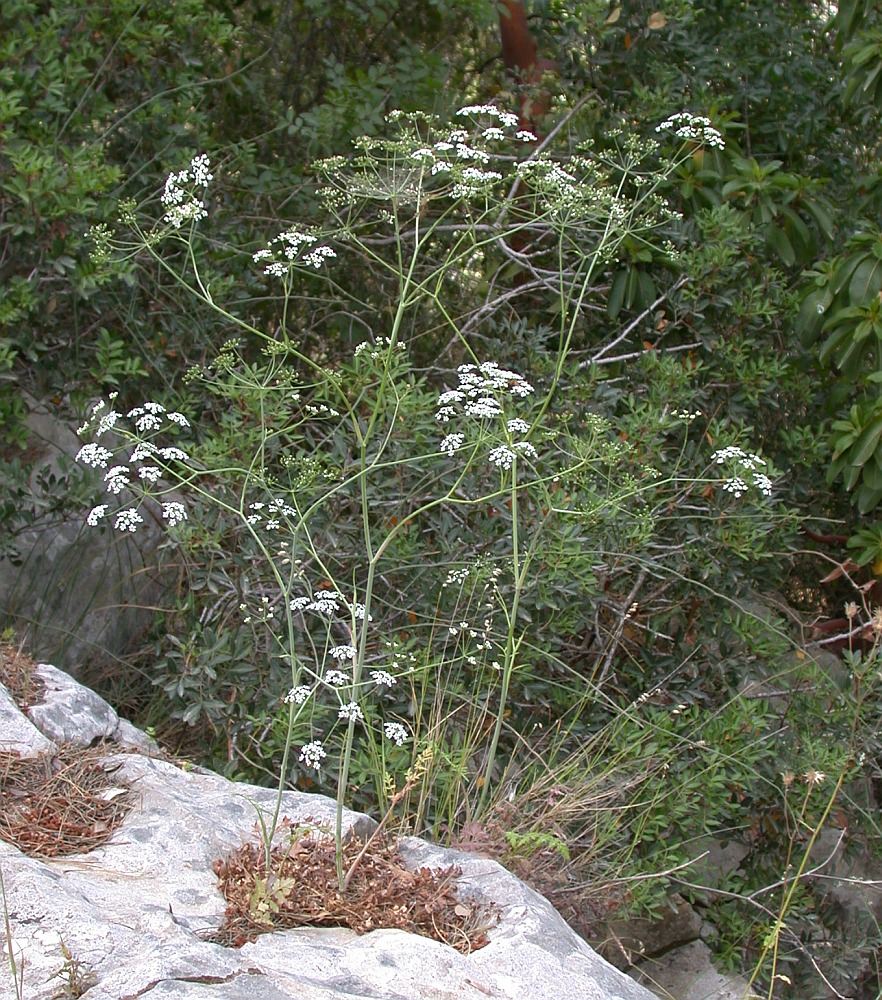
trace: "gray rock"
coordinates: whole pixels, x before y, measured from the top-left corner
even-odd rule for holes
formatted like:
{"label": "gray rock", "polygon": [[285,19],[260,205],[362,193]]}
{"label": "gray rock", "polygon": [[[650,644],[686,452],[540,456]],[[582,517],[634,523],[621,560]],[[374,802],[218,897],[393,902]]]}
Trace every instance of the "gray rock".
{"label": "gray rock", "polygon": [[[394,930],[379,930],[360,937],[347,929],[305,928],[269,933],[235,951],[202,939],[199,932],[219,928],[226,909],[211,864],[255,836],[258,810],[266,817],[275,804],[272,790],[232,782],[208,772],[184,770],[170,762],[132,752],[107,755],[105,766],[114,767],[135,792],[135,806],[106,845],[90,853],[54,859],[32,859],[0,840],[0,855],[10,927],[11,953],[23,977],[27,1000],[48,1000],[59,987],[65,949],[95,981],[81,994],[85,1000],[119,1000],[143,996],[198,1000],[348,1000],[486,1000],[653,1000],[653,995],[600,958],[542,898],[493,861],[435,847],[413,837],[401,844],[406,864],[462,867],[462,894],[498,904],[502,914],[485,947],[467,956],[435,941]],[[0,699],[0,747],[10,746],[9,732],[20,746],[40,746],[35,726],[45,720],[59,738],[69,738],[75,725],[63,722],[63,702],[81,714],[82,737],[118,733],[111,710],[75,684],[45,671],[56,698],[52,709],[31,712],[31,722]],[[336,804],[324,796],[285,792],[281,812],[295,823],[331,826]],[[346,811],[343,823],[364,835],[376,826],[367,815]],[[10,975],[0,975],[0,1000],[15,998]]]}
{"label": "gray rock", "polygon": [[48,739],[22,714],[13,698],[4,687],[0,684],[0,748],[16,751],[23,756],[36,754],[53,749],[53,742]]}
{"label": "gray rock", "polygon": [[670,898],[670,908],[661,919],[642,919],[610,920],[606,926],[606,938],[600,952],[612,963],[620,968],[627,968],[644,957],[663,954],[671,949],[698,939],[701,931],[702,920],[688,902],[675,895]]}
{"label": "gray rock", "polygon": [[650,988],[663,1000],[759,1000],[756,994],[751,991],[746,980],[739,976],[722,974],[714,967],[710,948],[701,941],[694,941],[656,959],[648,959],[639,963],[636,972],[636,979]]}
{"label": "gray rock", "polygon": [[[158,552],[165,533],[157,522],[148,517],[137,533],[115,532],[110,528],[86,527],[86,510],[60,518],[58,514],[38,520],[16,538],[23,561],[18,566],[8,559],[0,559],[0,614],[15,627],[18,640],[25,642],[34,658],[43,658],[78,675],[85,665],[99,666],[112,665],[153,624],[156,609],[169,589],[169,582],[159,567]],[[35,470],[45,469],[57,476],[69,474],[82,441],[46,407],[33,403],[27,422],[34,495],[39,495]]]}

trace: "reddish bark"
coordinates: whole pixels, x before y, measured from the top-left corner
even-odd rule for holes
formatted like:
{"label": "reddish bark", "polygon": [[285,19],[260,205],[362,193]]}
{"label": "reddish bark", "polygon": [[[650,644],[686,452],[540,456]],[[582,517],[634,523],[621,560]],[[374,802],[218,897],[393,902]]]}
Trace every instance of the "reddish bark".
{"label": "reddish bark", "polygon": [[501,0],[499,16],[503,58],[504,63],[520,86],[520,127],[536,132],[538,124],[550,108],[551,96],[548,91],[539,87],[546,72],[555,72],[558,68],[557,62],[539,57],[536,42],[529,28],[525,7],[522,0]]}

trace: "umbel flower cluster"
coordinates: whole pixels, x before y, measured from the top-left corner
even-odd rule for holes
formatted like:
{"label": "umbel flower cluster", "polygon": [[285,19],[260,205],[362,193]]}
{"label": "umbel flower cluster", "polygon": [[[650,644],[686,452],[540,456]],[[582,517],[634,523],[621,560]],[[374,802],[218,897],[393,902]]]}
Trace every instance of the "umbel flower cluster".
{"label": "umbel flower cluster", "polygon": [[186,222],[196,222],[208,216],[202,195],[214,177],[210,170],[210,161],[208,156],[202,152],[192,159],[188,168],[168,174],[161,200],[166,210],[164,220],[175,229],[181,228]]}
{"label": "umbel flower cluster", "polygon": [[772,482],[768,475],[759,470],[767,464],[760,456],[746,452],[738,446],[729,446],[715,452],[711,457],[712,462],[726,466],[733,471],[733,475],[721,484],[722,489],[737,498],[751,490],[755,490],[765,497],[770,497],[772,493]]}
{"label": "umbel flower cluster", "polygon": [[524,399],[533,393],[533,386],[519,373],[501,368],[496,361],[487,361],[478,365],[465,364],[458,367],[458,386],[439,394],[436,421],[447,424],[453,421],[466,430],[447,433],[440,443],[440,451],[452,456],[477,434],[486,431],[491,423],[501,424],[503,441],[488,453],[488,462],[504,470],[510,469],[517,457],[537,458],[536,448],[523,437],[531,431],[528,422],[519,417],[507,418],[504,404],[507,398]]}
{"label": "umbel flower cluster", "polygon": [[[95,440],[83,445],[75,457],[77,461],[91,468],[104,470],[104,490],[112,497],[122,498],[111,511],[110,503],[101,503],[92,508],[86,519],[88,525],[96,526],[111,515],[115,529],[133,533],[145,521],[140,509],[147,497],[167,494],[171,487],[161,485],[171,466],[189,461],[189,455],[182,449],[173,445],[159,446],[154,437],[170,430],[177,432],[190,426],[187,417],[176,411],[168,411],[162,404],[148,401],[124,414],[113,409],[115,393],[110,396],[111,408],[102,399],[92,407],[89,418],[78,430],[80,437],[90,432]],[[186,509],[179,500],[160,501],[160,515],[171,527],[187,519]],[[124,446],[113,450],[97,440],[113,432],[124,437],[133,447],[126,458]]]}
{"label": "umbel flower cluster", "polygon": [[[298,679],[281,700],[297,714],[313,699],[325,694],[335,701],[338,721],[354,724],[368,724],[360,700],[370,688],[379,693],[397,685],[397,677],[391,672],[400,666],[397,661],[387,663],[388,669],[377,667],[368,671],[365,679],[357,669],[356,628],[364,628],[370,623],[371,617],[362,603],[349,601],[337,590],[325,589],[306,595],[286,598],[287,610],[303,619],[304,627],[308,619],[317,620],[328,637],[335,631],[348,633],[352,641],[325,646],[324,652],[315,659],[299,663]],[[250,610],[246,603],[241,604],[245,623],[260,622],[271,628],[285,617],[285,611],[264,595]],[[302,746],[298,759],[306,767],[319,771],[327,754],[322,739],[313,739]],[[398,746],[404,745],[412,736],[401,722],[388,721],[383,723],[383,736]],[[310,643],[311,648],[317,651],[322,647],[317,643]]]}

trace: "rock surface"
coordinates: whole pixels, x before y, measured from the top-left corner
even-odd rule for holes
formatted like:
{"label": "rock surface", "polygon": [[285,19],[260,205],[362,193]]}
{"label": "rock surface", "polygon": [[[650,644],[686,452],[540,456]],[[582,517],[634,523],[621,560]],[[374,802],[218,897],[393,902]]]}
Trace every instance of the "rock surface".
{"label": "rock surface", "polygon": [[[9,936],[0,931],[0,1000],[17,997],[9,966],[9,949],[23,978],[23,996],[33,1000],[53,997],[71,977],[80,977],[77,994],[88,1000],[124,1000],[144,996],[182,1000],[342,1000],[369,998],[384,1000],[654,1000],[652,994],[599,957],[541,897],[492,860],[439,848],[412,837],[402,843],[402,855],[413,866],[441,867],[456,864],[462,868],[461,892],[494,902],[501,910],[500,922],[489,932],[490,944],[466,956],[445,945],[396,930],[379,930],[360,937],[346,929],[307,928],[269,933],[235,951],[204,940],[198,934],[221,926],[225,907],[211,863],[253,838],[257,810],[270,811],[275,796],[267,789],[231,782],[210,772],[186,770],[144,752],[147,737],[119,719],[104,701],[52,667],[38,668],[47,685],[47,704],[31,707],[28,720],[0,687],[0,748],[31,754],[51,746],[48,739],[86,744],[109,737],[140,752],[117,752],[109,746],[106,763],[137,792],[135,805],[105,845],[89,853],[49,859],[27,857],[13,845],[0,840],[0,860],[9,924]],[[335,805],[327,797],[287,792],[282,811],[294,822],[329,822]],[[364,834],[374,822],[363,814],[347,813],[345,822]]]}
{"label": "rock surface", "polygon": [[[19,641],[24,641],[34,656],[45,658],[76,675],[82,666],[110,666],[155,622],[155,609],[171,591],[174,574],[164,573],[159,564],[159,548],[166,534],[155,520],[148,517],[137,534],[85,526],[87,508],[72,515],[42,514],[21,530],[14,540],[20,559],[0,558],[0,617],[14,626]],[[84,442],[46,407],[30,400],[31,410],[27,418],[31,495],[40,498],[46,494],[38,481],[41,477],[53,477],[58,481],[83,475],[83,470],[75,468],[74,457]]]}

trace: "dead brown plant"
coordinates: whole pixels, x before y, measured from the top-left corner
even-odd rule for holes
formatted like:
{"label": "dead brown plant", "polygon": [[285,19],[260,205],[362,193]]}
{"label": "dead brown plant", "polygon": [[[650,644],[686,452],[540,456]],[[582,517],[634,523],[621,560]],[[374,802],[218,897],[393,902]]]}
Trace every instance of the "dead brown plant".
{"label": "dead brown plant", "polygon": [[455,867],[407,870],[392,841],[380,837],[372,842],[367,851],[356,837],[344,844],[344,866],[349,866],[359,858],[347,888],[341,892],[338,884],[334,839],[319,833],[296,831],[285,845],[274,847],[268,871],[262,846],[246,843],[227,859],[216,861],[214,866],[227,905],[225,922],[210,940],[236,948],[274,929],[308,926],[348,927],[360,935],[379,928],[396,928],[440,941],[466,955],[488,944],[487,932],[499,916],[493,905],[459,897],[456,882],[462,871]]}
{"label": "dead brown plant", "polygon": [[36,662],[19,647],[5,641],[0,643],[0,684],[6,688],[19,707],[24,711],[30,707],[41,702],[45,693],[45,683],[36,673]]}

